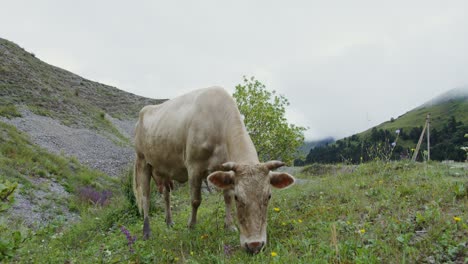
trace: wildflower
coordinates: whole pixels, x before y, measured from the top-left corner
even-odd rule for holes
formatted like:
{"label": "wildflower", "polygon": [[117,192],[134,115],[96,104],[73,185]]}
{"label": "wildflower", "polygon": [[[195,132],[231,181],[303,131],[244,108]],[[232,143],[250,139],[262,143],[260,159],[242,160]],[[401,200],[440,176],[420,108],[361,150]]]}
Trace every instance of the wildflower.
{"label": "wildflower", "polygon": [[200,237],[201,239],[205,239],[209,237],[207,236],[209,235],[205,234]]}
{"label": "wildflower", "polygon": [[224,247],[224,254],[228,256],[230,256],[231,255],[234,248],[235,247],[230,246],[232,245],[225,244]]}
{"label": "wildflower", "polygon": [[283,224],[281,225],[286,226],[286,223],[284,222],[281,223]]}
{"label": "wildflower", "polygon": [[391,145],[393,147],[397,146],[396,145],[396,142],[392,142]]}
{"label": "wildflower", "polygon": [[127,240],[127,244],[131,253],[134,253],[134,250],[132,246],[135,243],[136,239],[136,234],[135,236],[131,236],[130,232],[123,226],[120,227],[121,232],[125,235]]}
{"label": "wildflower", "polygon": [[274,211],[279,212],[280,210],[280,208],[276,207],[275,206]]}
{"label": "wildflower", "polygon": [[361,229],[360,228],[359,233],[362,234],[366,233],[366,230],[365,229]]}
{"label": "wildflower", "polygon": [[174,259],[176,262],[180,260],[178,259],[180,258],[176,257]]}
{"label": "wildflower", "polygon": [[193,256],[194,254],[194,252],[192,251],[190,251],[190,255]]}
{"label": "wildflower", "polygon": [[272,250],[271,255],[272,257],[276,257],[277,255],[277,253],[273,251]]}
{"label": "wildflower", "polygon": [[399,129],[395,131],[396,134],[400,134],[400,129]]}
{"label": "wildflower", "polygon": [[455,222],[457,222],[461,221],[461,218],[456,216],[453,217],[453,218]]}
{"label": "wildflower", "polygon": [[351,225],[351,222],[350,221],[346,221],[347,226],[348,225]]}
{"label": "wildflower", "polygon": [[303,222],[302,219],[298,219],[298,223],[302,223]]}

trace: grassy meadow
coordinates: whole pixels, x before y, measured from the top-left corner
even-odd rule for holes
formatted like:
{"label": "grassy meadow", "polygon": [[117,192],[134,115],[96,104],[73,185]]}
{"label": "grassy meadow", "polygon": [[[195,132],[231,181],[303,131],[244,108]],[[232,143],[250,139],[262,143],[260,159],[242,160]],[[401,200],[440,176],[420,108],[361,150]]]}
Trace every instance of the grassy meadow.
{"label": "grassy meadow", "polygon": [[21,246],[11,261],[42,263],[443,263],[468,263],[468,177],[465,164],[418,163],[400,162],[384,163],[379,161],[355,166],[328,166],[324,169],[305,169],[295,176],[303,181],[286,190],[275,190],[268,211],[268,241],[264,251],[253,257],[240,249],[238,233],[225,231],[223,227],[224,204],[221,192],[204,193],[202,205],[199,210],[199,224],[193,231],[185,228],[190,213],[188,185],[179,186],[172,194],[175,227],[167,228],[164,222],[163,204],[161,196],[154,191],[152,207],[152,238],[146,242],[142,240],[142,220],[132,204],[129,174],[123,177],[122,188],[108,206],[90,206],[82,210],[82,222],[70,226],[52,225],[34,233]]}

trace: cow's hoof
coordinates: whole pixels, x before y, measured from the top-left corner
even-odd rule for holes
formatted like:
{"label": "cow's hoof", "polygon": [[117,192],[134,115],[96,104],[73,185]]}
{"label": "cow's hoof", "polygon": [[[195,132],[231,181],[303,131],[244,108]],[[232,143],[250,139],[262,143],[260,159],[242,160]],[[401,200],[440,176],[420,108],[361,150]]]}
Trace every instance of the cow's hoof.
{"label": "cow's hoof", "polygon": [[149,219],[147,218],[146,217],[144,221],[143,232],[143,240],[145,240],[149,239],[150,235],[151,235],[151,231],[149,223]]}
{"label": "cow's hoof", "polygon": [[170,228],[171,228],[175,225],[173,221],[169,221],[171,222],[166,222],[167,226]]}
{"label": "cow's hoof", "polygon": [[196,222],[189,222],[188,225],[189,230],[190,229],[194,229],[196,225]]}

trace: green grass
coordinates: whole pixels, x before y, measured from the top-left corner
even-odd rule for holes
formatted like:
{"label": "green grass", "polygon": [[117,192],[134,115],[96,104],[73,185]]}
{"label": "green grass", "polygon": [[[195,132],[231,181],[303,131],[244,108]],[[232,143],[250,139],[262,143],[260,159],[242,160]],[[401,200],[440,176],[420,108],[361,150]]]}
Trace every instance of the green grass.
{"label": "green grass", "polygon": [[[341,174],[339,169],[330,174],[326,169],[322,175],[304,173],[295,176],[306,180],[306,184],[298,184],[286,190],[274,191],[268,211],[268,243],[264,251],[253,257],[240,249],[238,233],[223,231],[224,206],[221,193],[206,195],[199,211],[199,225],[193,230],[187,230],[186,225],[189,215],[188,187],[184,184],[172,193],[175,226],[171,229],[165,226],[160,194],[154,201],[151,221],[153,236],[149,241],[142,241],[142,221],[123,194],[115,198],[114,202],[107,207],[88,211],[83,216],[83,222],[67,228],[50,227],[34,235],[19,252],[15,260],[21,262],[38,262],[51,263],[67,261],[89,263],[103,262],[164,263],[364,263],[379,263],[464,262],[468,261],[467,245],[468,241],[468,198],[467,194],[468,176],[465,168],[452,167],[438,163],[418,164],[401,162],[395,163],[374,162],[360,165]],[[121,230],[122,225],[137,237],[132,253]]]}
{"label": "green grass", "polygon": [[[29,137],[12,126],[0,121],[0,183],[9,185],[18,184],[15,193],[30,201],[34,210],[38,210],[47,215],[52,223],[50,226],[62,227],[67,224],[63,222],[61,207],[59,205],[67,207],[70,211],[81,212],[89,210],[89,205],[79,200],[77,196],[78,189],[82,186],[92,186],[98,190],[115,190],[118,180],[96,171],[87,168],[78,163],[77,159],[54,155],[31,143]],[[0,262],[6,258],[13,257],[23,245],[24,241],[29,239],[34,229],[24,226],[23,219],[10,215],[9,211],[4,211],[12,206],[11,202],[1,199],[0,204],[0,250]],[[72,196],[58,198],[54,193],[49,193],[51,180],[63,186]],[[46,193],[41,199],[35,195],[39,192]],[[50,180],[45,183],[44,179]],[[28,214],[22,217],[27,218]]]}
{"label": "green grass", "polygon": [[39,188],[31,183],[30,179],[39,177],[44,178],[54,178],[60,183],[67,187],[67,190],[73,192],[78,187],[83,185],[92,184],[97,186],[100,184],[106,186],[112,183],[115,184],[115,180],[104,174],[99,172],[90,170],[78,163],[76,159],[55,155],[31,143],[27,135],[19,131],[13,126],[0,122],[0,176],[11,181],[15,181],[28,187],[35,188]]}
{"label": "green grass", "polygon": [[19,113],[19,112],[15,106],[16,105],[9,104],[5,104],[7,105],[1,105],[0,108],[0,116],[2,116],[8,118],[21,117],[21,113]]}

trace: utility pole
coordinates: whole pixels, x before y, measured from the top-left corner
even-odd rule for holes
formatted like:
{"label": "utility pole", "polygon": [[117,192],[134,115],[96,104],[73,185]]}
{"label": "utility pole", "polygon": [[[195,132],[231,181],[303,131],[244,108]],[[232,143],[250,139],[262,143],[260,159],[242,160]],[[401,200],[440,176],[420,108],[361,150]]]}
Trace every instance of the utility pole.
{"label": "utility pole", "polygon": [[427,145],[428,157],[428,161],[430,161],[430,113],[428,113],[426,118],[427,128]]}
{"label": "utility pole", "polygon": [[426,129],[427,129],[427,136],[428,154],[428,160],[430,160],[430,134],[429,130],[430,122],[430,114],[427,114],[426,121],[423,129],[421,134],[417,145],[414,153],[413,154],[412,161],[416,161],[417,157]]}

